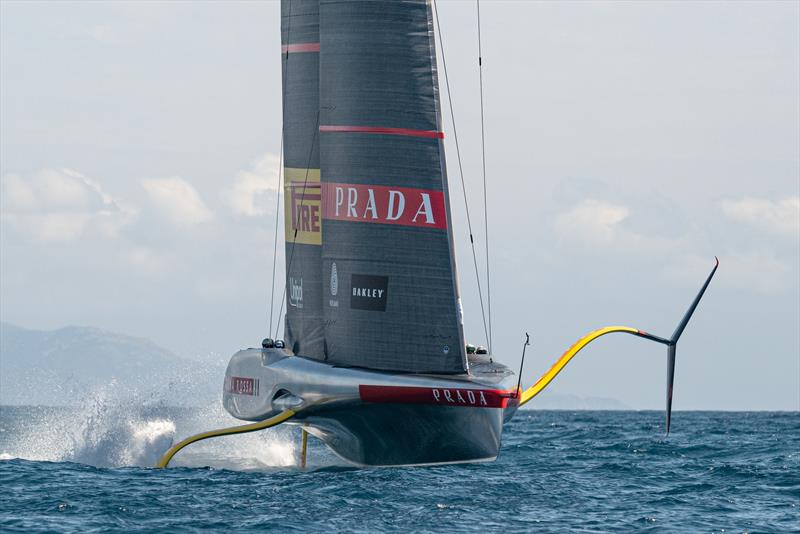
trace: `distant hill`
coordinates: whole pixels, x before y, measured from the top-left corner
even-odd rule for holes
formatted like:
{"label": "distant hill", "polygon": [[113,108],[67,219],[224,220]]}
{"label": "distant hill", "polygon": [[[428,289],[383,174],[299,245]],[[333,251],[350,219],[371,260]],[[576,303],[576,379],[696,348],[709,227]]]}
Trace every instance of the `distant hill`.
{"label": "distant hill", "polygon": [[[184,359],[146,339],[133,337],[90,327],[69,326],[51,331],[31,330],[0,321],[0,404],[59,405],[71,405],[83,402],[84,396],[103,387],[113,387],[117,395],[121,390],[140,396],[160,396],[166,402],[172,404],[195,404],[214,390],[218,396],[223,374],[203,372],[208,365]],[[168,397],[167,392],[173,392],[182,398]]]}
{"label": "distant hill", "polygon": [[[149,340],[91,327],[70,326],[50,331],[27,329],[0,321],[0,405],[35,405],[64,406],[85,404],[88,396],[108,394],[123,402],[162,403],[173,406],[204,406],[219,401],[227,357],[211,362],[184,359]],[[525,407],[530,409],[599,410],[622,410],[630,408],[616,399],[575,396],[547,390]]]}
{"label": "distant hill", "polygon": [[542,393],[527,404],[523,409],[544,410],[631,410],[631,407],[616,399],[603,397],[585,397],[576,395],[560,393],[546,388]]}

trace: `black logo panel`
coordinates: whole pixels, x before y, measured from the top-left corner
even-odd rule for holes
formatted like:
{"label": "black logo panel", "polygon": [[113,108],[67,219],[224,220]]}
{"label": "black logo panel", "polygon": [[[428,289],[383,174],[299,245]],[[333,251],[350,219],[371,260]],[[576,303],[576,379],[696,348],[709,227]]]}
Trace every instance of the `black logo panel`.
{"label": "black logo panel", "polygon": [[388,277],[382,276],[355,274],[351,274],[351,284],[350,307],[354,309],[382,312],[386,310]]}

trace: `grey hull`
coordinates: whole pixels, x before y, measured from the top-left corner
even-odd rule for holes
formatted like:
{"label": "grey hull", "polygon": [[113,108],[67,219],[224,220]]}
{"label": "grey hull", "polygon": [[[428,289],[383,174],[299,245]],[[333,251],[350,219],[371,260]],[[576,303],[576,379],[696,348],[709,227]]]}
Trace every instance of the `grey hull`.
{"label": "grey hull", "polygon": [[298,412],[288,423],[302,425],[342,458],[356,465],[375,466],[417,465],[485,461],[496,458],[500,449],[503,423],[514,414],[517,404],[515,374],[505,366],[480,357],[472,359],[470,374],[450,375],[428,375],[378,372],[364,369],[336,367],[325,363],[294,356],[280,349],[246,349],[233,356],[226,372],[223,403],[227,411],[237,418],[253,421],[263,420],[289,408]]}

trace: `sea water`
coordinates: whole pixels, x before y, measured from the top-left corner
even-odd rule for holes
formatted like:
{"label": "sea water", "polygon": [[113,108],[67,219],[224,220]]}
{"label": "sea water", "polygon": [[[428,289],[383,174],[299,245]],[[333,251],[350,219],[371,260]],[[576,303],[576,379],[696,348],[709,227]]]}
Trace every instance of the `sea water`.
{"label": "sea water", "polygon": [[202,430],[235,424],[216,404],[203,409],[119,406],[99,397],[78,408],[0,407],[0,532],[75,531],[218,531],[469,532],[800,532],[800,414],[796,412],[675,412],[672,434],[664,440],[663,413],[623,411],[522,411],[505,427],[501,453],[496,462],[416,468],[351,468],[311,437],[306,470],[298,468],[299,430],[289,427],[201,442],[182,451],[168,470],[150,468],[173,441]]}

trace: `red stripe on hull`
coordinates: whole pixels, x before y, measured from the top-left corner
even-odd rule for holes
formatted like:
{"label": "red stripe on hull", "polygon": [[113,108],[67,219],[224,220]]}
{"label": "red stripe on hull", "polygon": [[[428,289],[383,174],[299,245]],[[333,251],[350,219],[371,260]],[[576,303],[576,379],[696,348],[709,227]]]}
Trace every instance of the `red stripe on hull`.
{"label": "red stripe on hull", "polygon": [[301,53],[316,52],[320,52],[320,43],[316,42],[317,43],[301,43],[285,45],[282,45],[281,48],[282,53]]}
{"label": "red stripe on hull", "polygon": [[385,127],[363,126],[333,125],[322,125],[318,128],[320,132],[341,132],[362,133],[406,136],[443,139],[445,134],[441,131],[429,130],[421,130],[402,128]]}
{"label": "red stripe on hull", "polygon": [[505,408],[513,404],[518,400],[513,390],[454,388],[444,388],[365,385],[359,385],[359,394],[362,401],[373,403],[422,404],[446,406],[456,406],[478,408]]}

